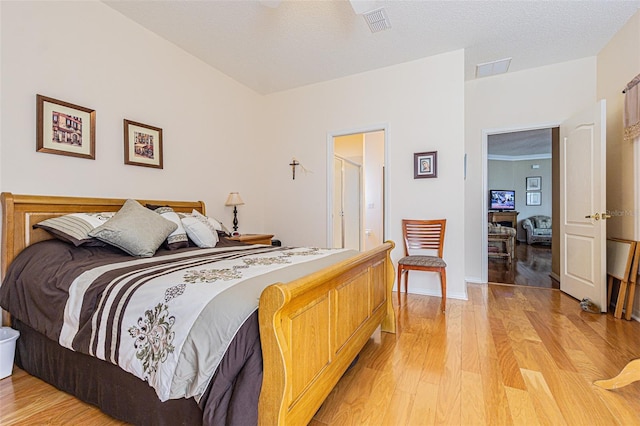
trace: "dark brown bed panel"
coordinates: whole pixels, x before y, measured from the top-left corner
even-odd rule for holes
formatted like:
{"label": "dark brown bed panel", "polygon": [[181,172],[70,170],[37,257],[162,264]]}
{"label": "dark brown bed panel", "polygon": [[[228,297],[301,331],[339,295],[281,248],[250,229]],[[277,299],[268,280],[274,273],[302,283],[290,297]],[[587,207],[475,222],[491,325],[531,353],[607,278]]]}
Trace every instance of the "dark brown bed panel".
{"label": "dark brown bed panel", "polygon": [[25,371],[82,400],[97,407],[114,418],[138,425],[172,426],[177,425],[257,425],[257,409],[262,377],[262,356],[260,349],[257,315],[255,312],[244,324],[225,355],[217,372],[199,404],[192,398],[169,400],[163,403],[159,400],[153,388],[143,381],[115,365],[87,355],[67,349],[12,317],[12,327],[20,331],[21,335],[16,343],[16,364]]}
{"label": "dark brown bed panel", "polygon": [[16,364],[24,370],[61,390],[71,394],[83,401],[97,406],[104,412],[115,418],[135,424],[172,425],[198,425],[202,423],[202,412],[194,400],[171,400],[164,403],[158,399],[153,389],[136,377],[123,371],[117,366],[83,354],[66,349],[12,317],[12,327],[20,331],[21,335],[16,344]]}

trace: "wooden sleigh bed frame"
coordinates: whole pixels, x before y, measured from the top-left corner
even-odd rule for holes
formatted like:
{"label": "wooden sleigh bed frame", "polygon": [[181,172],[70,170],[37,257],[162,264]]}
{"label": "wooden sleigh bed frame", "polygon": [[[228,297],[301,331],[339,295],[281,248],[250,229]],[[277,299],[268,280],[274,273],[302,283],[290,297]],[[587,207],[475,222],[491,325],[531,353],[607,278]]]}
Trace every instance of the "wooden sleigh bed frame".
{"label": "wooden sleigh bed frame", "polygon": [[[365,344],[380,325],[385,332],[395,333],[395,315],[391,299],[391,294],[395,275],[390,255],[395,243],[387,242],[381,246],[307,276],[288,283],[275,283],[264,290],[259,301],[260,336],[263,354],[263,380],[258,407],[259,425],[299,425],[308,423]],[[33,229],[33,225],[45,219],[75,212],[102,212],[119,210],[125,199],[19,195],[5,192],[1,194],[2,213],[2,240],[1,269],[3,278],[12,260],[27,246],[53,237],[42,229]],[[179,212],[191,212],[193,208],[206,215],[204,202],[181,202],[161,200],[138,200],[143,204],[167,205]],[[8,324],[9,317],[5,312],[4,323]]]}

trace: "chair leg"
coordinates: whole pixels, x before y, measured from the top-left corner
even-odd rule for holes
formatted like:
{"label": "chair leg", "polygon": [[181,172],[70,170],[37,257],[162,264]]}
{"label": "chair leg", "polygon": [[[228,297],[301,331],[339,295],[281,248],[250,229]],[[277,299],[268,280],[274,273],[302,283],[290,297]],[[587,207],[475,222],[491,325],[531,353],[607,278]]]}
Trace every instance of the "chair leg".
{"label": "chair leg", "polygon": [[408,288],[409,270],[405,270],[400,266],[398,266],[398,280],[397,284],[398,296],[398,305],[401,305],[401,289],[402,277],[404,274],[405,278],[405,293],[408,294]]}
{"label": "chair leg", "polygon": [[442,268],[440,272],[441,286],[442,297],[441,302],[441,309],[443,313],[446,311],[446,269]]}
{"label": "chair leg", "polygon": [[405,294],[409,295],[408,294],[408,288],[409,274],[410,270],[406,270],[404,271],[405,277]]}

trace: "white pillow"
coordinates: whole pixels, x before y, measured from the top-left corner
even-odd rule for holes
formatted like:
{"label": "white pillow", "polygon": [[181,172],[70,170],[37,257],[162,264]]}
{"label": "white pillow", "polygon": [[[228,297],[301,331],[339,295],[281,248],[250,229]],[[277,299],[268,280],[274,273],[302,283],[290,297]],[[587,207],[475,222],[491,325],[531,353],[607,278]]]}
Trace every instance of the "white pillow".
{"label": "white pillow", "polygon": [[188,236],[198,247],[205,248],[210,248],[215,247],[218,241],[218,236],[217,232],[209,222],[208,220],[203,220],[195,216],[186,216],[181,219],[182,224]]}
{"label": "white pillow", "polygon": [[186,232],[182,225],[181,220],[177,213],[170,207],[165,207],[163,206],[153,210],[164,218],[173,222],[177,225],[177,229],[168,236],[165,242],[166,247],[172,250],[189,246]]}
{"label": "white pillow", "polygon": [[192,216],[196,218],[206,224],[207,222],[212,226],[215,231],[222,231],[222,227],[221,223],[216,220],[203,215],[199,212],[196,210],[192,210]]}
{"label": "white pillow", "polygon": [[[211,217],[207,217],[207,218],[211,223],[215,229],[220,233],[218,234],[224,234],[224,236],[229,236],[232,234],[224,224],[223,222]],[[192,216],[201,217],[205,217],[197,211],[193,209],[192,214]]]}

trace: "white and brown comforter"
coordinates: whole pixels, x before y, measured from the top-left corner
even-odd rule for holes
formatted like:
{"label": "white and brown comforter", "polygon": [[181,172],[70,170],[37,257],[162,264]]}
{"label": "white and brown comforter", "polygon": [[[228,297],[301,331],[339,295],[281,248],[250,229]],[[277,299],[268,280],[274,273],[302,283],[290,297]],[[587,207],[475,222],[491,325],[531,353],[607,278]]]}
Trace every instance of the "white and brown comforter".
{"label": "white and brown comforter", "polygon": [[[259,245],[164,251],[151,258],[132,258],[112,248],[78,248],[59,242],[47,241],[27,248],[14,262],[0,291],[0,303],[17,318],[68,348],[88,354],[118,365],[123,369],[149,382],[161,400],[193,397],[199,399],[215,372],[231,340],[247,318],[257,309],[260,294],[267,285],[276,282],[287,282],[352,256],[352,251],[309,248],[284,248]],[[39,252],[32,247],[44,245]]]}

